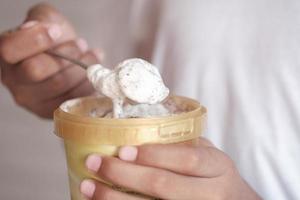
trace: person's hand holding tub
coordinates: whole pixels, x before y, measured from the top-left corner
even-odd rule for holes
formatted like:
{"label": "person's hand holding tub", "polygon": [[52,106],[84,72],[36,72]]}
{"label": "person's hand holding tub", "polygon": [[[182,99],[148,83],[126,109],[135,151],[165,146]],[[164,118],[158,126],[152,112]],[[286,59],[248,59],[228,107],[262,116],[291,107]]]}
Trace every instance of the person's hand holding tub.
{"label": "person's hand holding tub", "polygon": [[[224,153],[216,148],[211,142],[201,137],[196,144],[184,143],[186,144],[160,144],[137,146],[139,147],[128,146],[122,147],[119,152],[119,158],[109,157],[102,157],[96,154],[89,155],[86,161],[86,167],[91,171],[95,173],[105,180],[122,187],[160,199],[185,200],[195,200],[199,199],[212,200],[223,200],[227,199],[234,200],[258,200],[260,198],[243,179],[238,172],[233,161]],[[92,180],[84,180],[80,187],[81,191],[87,198],[95,200],[111,199],[134,200],[145,199],[114,190],[103,184]]]}

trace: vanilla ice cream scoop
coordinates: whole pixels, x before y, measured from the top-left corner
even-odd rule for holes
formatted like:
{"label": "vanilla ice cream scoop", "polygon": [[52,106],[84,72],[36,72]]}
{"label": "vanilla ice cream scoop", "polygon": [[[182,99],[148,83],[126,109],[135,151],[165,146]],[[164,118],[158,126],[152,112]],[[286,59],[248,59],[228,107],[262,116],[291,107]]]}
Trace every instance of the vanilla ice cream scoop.
{"label": "vanilla ice cream scoop", "polygon": [[102,93],[112,99],[113,105],[113,109],[114,117],[117,118],[123,117],[123,110],[122,108],[125,98],[127,98],[138,103],[149,104],[156,104],[162,101],[167,97],[169,93],[169,89],[165,86],[158,70],[156,67],[144,60],[136,58],[132,58],[124,61],[118,65],[116,67],[114,70],[110,70],[98,64],[90,66],[87,70],[87,74],[88,78],[91,82],[97,91]]}
{"label": "vanilla ice cream scoop", "polygon": [[160,74],[157,68],[148,62],[141,59],[134,58],[132,59],[128,59],[121,63],[117,66],[118,72],[118,80],[121,90],[126,97],[134,101],[139,103],[143,103],[154,104],[159,103],[165,99],[169,95],[169,90],[164,84]]}

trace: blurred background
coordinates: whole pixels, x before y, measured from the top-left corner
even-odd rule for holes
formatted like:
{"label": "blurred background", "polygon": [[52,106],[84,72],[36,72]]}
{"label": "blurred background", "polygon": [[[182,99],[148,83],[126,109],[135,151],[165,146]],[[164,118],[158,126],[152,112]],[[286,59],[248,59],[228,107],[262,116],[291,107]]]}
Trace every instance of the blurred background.
{"label": "blurred background", "polygon": [[[63,146],[61,140],[53,134],[53,124],[51,120],[42,120],[16,105],[7,89],[0,82],[0,180],[0,199],[5,200],[32,200],[36,199],[51,200],[63,200],[70,199],[68,191],[68,186],[67,171]],[[131,40],[128,38],[128,33],[122,31],[122,26],[128,26],[128,12],[129,14],[128,0],[119,1],[113,0],[66,1],[55,0],[51,1],[44,1],[51,3],[67,16],[74,25],[79,34],[86,38],[91,46],[103,48],[111,57],[107,56],[105,61],[108,66],[117,62],[128,56],[133,52],[126,47]],[[35,0],[0,0],[0,32],[13,28],[22,23],[26,15],[26,11],[33,5],[40,2]],[[108,13],[106,13],[112,9],[116,10],[118,15],[108,15],[119,22],[120,26],[116,27],[111,24],[105,23]],[[115,32],[120,34],[119,37],[113,37],[109,35],[107,30],[115,29]]]}

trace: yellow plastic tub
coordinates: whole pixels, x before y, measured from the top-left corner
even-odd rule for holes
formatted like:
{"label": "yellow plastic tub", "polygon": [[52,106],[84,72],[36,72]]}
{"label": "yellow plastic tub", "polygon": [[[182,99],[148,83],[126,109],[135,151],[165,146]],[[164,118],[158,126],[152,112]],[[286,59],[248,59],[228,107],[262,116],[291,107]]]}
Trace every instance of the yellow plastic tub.
{"label": "yellow plastic tub", "polygon": [[[64,103],[54,112],[55,134],[64,139],[65,148],[68,168],[70,191],[72,200],[83,200],[84,198],[79,191],[79,186],[81,181],[86,178],[92,178],[102,182],[101,179],[88,171],[85,167],[85,160],[88,155],[92,153],[96,153],[107,156],[116,156],[119,146],[128,145],[140,145],[148,143],[177,143],[192,140],[196,140],[202,133],[204,129],[206,120],[206,108],[200,105],[197,101],[185,97],[173,96],[171,98],[181,109],[187,111],[180,114],[170,116],[150,118],[138,118],[122,119],[100,118],[88,116],[94,108],[100,108],[111,109],[112,105],[110,99],[103,97],[86,97],[69,100]],[[126,189],[120,189],[129,193]],[[108,185],[112,186],[109,182]]]}

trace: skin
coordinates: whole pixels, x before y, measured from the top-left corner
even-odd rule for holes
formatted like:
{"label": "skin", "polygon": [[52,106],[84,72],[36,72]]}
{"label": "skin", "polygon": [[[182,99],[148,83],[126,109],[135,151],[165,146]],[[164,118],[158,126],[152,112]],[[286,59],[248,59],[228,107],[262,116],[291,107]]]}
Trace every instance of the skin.
{"label": "skin", "polygon": [[[18,104],[41,117],[51,118],[53,110],[64,101],[71,98],[89,95],[95,92],[86,78],[86,73],[79,67],[48,55],[45,51],[51,49],[80,60],[88,65],[101,62],[101,51],[89,49],[78,37],[69,22],[54,8],[45,4],[40,4],[30,9],[24,23],[15,29],[1,34],[0,39],[0,50],[1,80],[8,88]],[[121,147],[118,158],[110,157],[104,157],[94,154],[89,156],[86,161],[87,168],[95,173],[100,177],[119,186],[154,197],[164,199],[193,200],[197,199],[210,200],[255,200],[260,198],[248,185],[239,174],[232,160],[225,154],[216,148],[207,139],[201,138],[195,143],[174,144],[162,145],[147,145],[136,147]],[[129,200],[139,200],[143,198],[113,190],[101,183],[90,180],[85,180],[81,183],[80,190],[87,198],[94,200],[116,199]]]}
{"label": "skin", "polygon": [[65,100],[77,97],[89,95],[93,93],[94,89],[87,79],[85,71],[79,67],[68,62],[51,56],[44,52],[50,49],[79,60],[87,64],[93,64],[100,63],[101,53],[99,49],[88,49],[86,42],[78,37],[70,24],[65,17],[52,7],[46,4],[38,4],[29,10],[26,18],[23,24],[16,28],[5,32],[0,35],[0,55],[1,77],[2,82],[10,91],[17,104],[21,106],[43,118],[52,118],[53,111]]}
{"label": "skin", "polygon": [[[122,147],[119,152],[119,158],[109,157],[102,157],[99,155],[93,154],[88,157],[86,161],[86,165],[88,169],[103,179],[119,186],[160,199],[187,200],[203,199],[204,200],[254,200],[261,199],[242,178],[239,174],[232,160],[226,154],[214,147],[212,143],[203,138],[199,138],[196,144],[187,143],[183,144],[174,144],[162,145],[158,144],[135,147]],[[90,180],[84,180],[81,184],[80,191],[89,199],[96,200],[117,199],[132,200],[145,199],[113,190],[101,183]]]}

